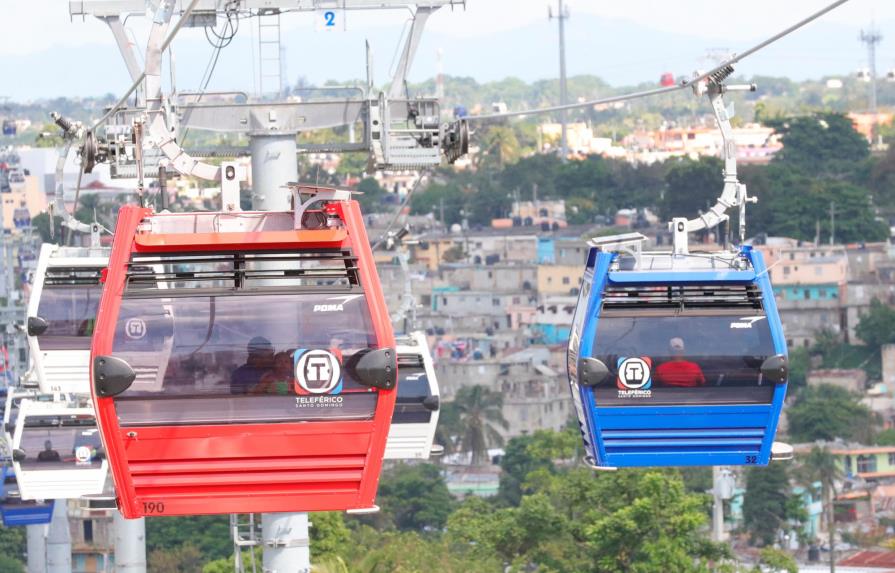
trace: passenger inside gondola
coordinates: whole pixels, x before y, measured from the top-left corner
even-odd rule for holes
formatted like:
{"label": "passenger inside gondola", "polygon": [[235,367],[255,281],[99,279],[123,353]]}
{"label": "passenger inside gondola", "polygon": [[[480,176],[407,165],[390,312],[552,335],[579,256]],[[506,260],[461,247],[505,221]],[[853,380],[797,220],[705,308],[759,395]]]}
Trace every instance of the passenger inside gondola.
{"label": "passenger inside gondola", "polygon": [[37,462],[57,462],[61,461],[59,453],[53,448],[51,440],[46,440],[44,443],[44,450],[40,452],[37,457]]}
{"label": "passenger inside gondola", "polygon": [[262,375],[259,384],[249,391],[253,394],[265,394],[288,395],[294,384],[293,351],[283,351],[275,354],[273,359],[274,365],[272,370]]}
{"label": "passenger inside gondola", "polygon": [[662,386],[675,387],[697,387],[706,385],[706,379],[700,366],[696,363],[686,359],[685,344],[681,337],[672,337],[669,342],[669,353],[671,358],[657,367],[654,376],[656,382]]}
{"label": "passenger inside gondola", "polygon": [[274,368],[274,350],[270,340],[261,336],[256,336],[249,341],[247,348],[248,357],[245,364],[238,367],[231,375],[230,394],[241,394],[258,393],[254,391],[259,387],[264,377],[272,373]]}

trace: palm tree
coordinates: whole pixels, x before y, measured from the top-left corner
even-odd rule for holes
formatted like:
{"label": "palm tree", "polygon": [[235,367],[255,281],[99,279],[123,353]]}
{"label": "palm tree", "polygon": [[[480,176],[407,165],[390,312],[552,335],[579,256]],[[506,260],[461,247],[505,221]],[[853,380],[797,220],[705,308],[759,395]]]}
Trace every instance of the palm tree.
{"label": "palm tree", "polygon": [[824,446],[815,445],[809,453],[801,459],[800,471],[803,480],[809,487],[816,482],[820,482],[822,502],[829,536],[830,558],[830,573],[835,573],[835,526],[834,503],[836,492],[836,482],[842,479],[844,474],[842,467],[838,463],[837,457]]}
{"label": "palm tree", "polygon": [[500,171],[507,164],[513,162],[519,158],[521,152],[520,145],[513,128],[506,126],[495,126],[490,128],[481,136],[482,146],[478,157],[477,166],[482,168],[493,167]]}
{"label": "palm tree", "polygon": [[487,451],[490,445],[503,445],[503,438],[497,428],[507,428],[508,424],[502,413],[503,395],[480,385],[461,388],[457,393],[455,400],[456,407],[459,414],[461,433],[460,446],[461,450],[471,452],[473,465],[484,465],[488,460]]}

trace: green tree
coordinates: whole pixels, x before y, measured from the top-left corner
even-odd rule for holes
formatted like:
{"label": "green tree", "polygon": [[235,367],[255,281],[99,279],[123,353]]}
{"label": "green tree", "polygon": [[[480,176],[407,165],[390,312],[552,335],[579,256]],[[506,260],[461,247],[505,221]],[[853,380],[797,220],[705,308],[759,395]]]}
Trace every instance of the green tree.
{"label": "green tree", "polygon": [[502,413],[503,398],[502,394],[480,385],[462,387],[457,393],[454,401],[456,405],[463,429],[460,441],[460,449],[471,454],[473,465],[484,465],[488,460],[487,452],[489,447],[503,444],[503,439],[498,428],[507,428],[508,424]]}
{"label": "green tree", "polygon": [[831,385],[807,386],[798,395],[794,403],[786,411],[788,422],[788,432],[791,438],[799,442],[809,442],[819,440],[829,441],[838,438],[859,441],[863,443],[872,443],[874,419],[871,411],[860,402],[860,396],[851,393],[845,389]]}
{"label": "green tree", "polygon": [[520,153],[520,144],[512,127],[504,125],[495,125],[485,129],[483,133],[478,136],[481,143],[481,150],[478,155],[478,166],[486,170],[501,170],[508,164],[518,160]]}
{"label": "green tree", "polygon": [[434,442],[444,448],[444,455],[453,454],[456,449],[456,439],[461,433],[462,427],[460,421],[459,413],[455,403],[451,401],[441,403],[438,422],[436,429]]}
{"label": "green tree", "polygon": [[836,493],[836,482],[843,478],[843,472],[835,455],[824,447],[814,446],[808,455],[799,458],[799,471],[801,475],[801,481],[807,485],[820,481],[821,487],[821,498],[823,503],[824,515],[828,533],[828,541],[830,548],[830,572],[835,573],[835,510],[834,506]]}
{"label": "green tree", "polygon": [[603,475],[599,477],[601,500],[588,514],[588,523],[583,527],[584,537],[596,570],[609,573],[675,571],[682,573],[708,571],[708,561],[721,558],[726,554],[723,547],[706,540],[703,531],[707,518],[707,497],[686,493],[680,477],[673,474],[655,471],[626,471]]}
{"label": "green tree", "polygon": [[10,556],[6,555],[0,554],[0,573],[25,573],[25,568],[22,562]]}
{"label": "green tree", "polygon": [[529,483],[532,474],[541,470],[551,474],[557,471],[553,460],[562,459],[571,459],[576,453],[580,437],[577,428],[560,432],[540,430],[531,435],[515,437],[507,442],[500,464],[502,471],[500,477],[498,499],[510,506],[518,505],[524,493],[532,493],[533,489]]}
{"label": "green tree", "polygon": [[34,147],[41,148],[58,148],[63,146],[64,142],[61,133],[62,133],[58,126],[51,122],[45,122],[42,126],[34,143]]}
{"label": "green tree", "polygon": [[807,374],[810,367],[810,351],[806,348],[795,348],[789,351],[789,370],[788,385],[792,388],[796,389],[804,387],[807,383]]}
{"label": "green tree", "polygon": [[438,219],[444,214],[444,221],[447,226],[460,222],[462,218],[461,213],[466,203],[466,197],[459,185],[453,182],[433,182],[428,185],[426,189],[415,193],[411,200],[411,212],[415,214],[424,215],[432,213]]}
{"label": "green tree", "polygon": [[[180,546],[187,540],[192,547],[197,550],[202,563],[229,556],[232,552],[232,544],[229,525],[229,517],[225,515],[206,515],[202,516],[176,517],[152,517],[146,519],[146,542],[148,555],[157,551],[161,554],[171,551]],[[192,554],[187,552],[187,556]]]}
{"label": "green tree", "polygon": [[698,160],[686,159],[680,160],[672,164],[666,175],[667,190],[660,206],[660,214],[664,219],[669,220],[674,217],[683,217],[692,218],[714,205],[723,188],[722,163],[717,157],[705,157]]}
{"label": "green tree", "polygon": [[484,573],[500,573],[504,571],[501,563],[493,556],[478,554],[473,554],[469,545],[449,544],[444,538],[432,538],[426,537],[417,532],[381,532],[367,528],[361,530],[354,538],[355,543],[352,548],[351,571],[359,573],[425,573],[433,571],[448,573],[467,573],[472,571]]}
{"label": "green tree", "polygon": [[796,561],[792,556],[781,550],[771,547],[764,547],[759,554],[759,562],[754,569],[754,573],[798,573],[799,569]]}
{"label": "green tree", "polygon": [[15,559],[21,560],[25,553],[26,549],[26,545],[25,528],[21,527],[5,527],[0,524],[0,554]]}
{"label": "green tree", "polygon": [[54,217],[53,231],[51,237],[50,224],[50,215],[45,212],[32,217],[31,224],[41,237],[43,243],[54,243],[58,244],[62,242],[64,238],[64,228],[62,225],[62,217]]}
{"label": "green tree", "polygon": [[343,547],[350,542],[350,531],[345,523],[342,512],[318,512],[310,514],[311,526],[310,530],[311,554],[314,561],[324,561],[333,556],[339,555]]}
{"label": "green tree", "polygon": [[382,509],[376,520],[381,526],[385,522],[402,530],[412,530],[441,529],[445,524],[453,506],[453,499],[437,466],[427,463],[414,465],[400,464],[384,473],[380,482],[377,499]]}
{"label": "green tree", "polygon": [[[253,548],[244,548],[241,554],[242,567],[244,571],[251,571],[260,569],[263,558],[263,550],[260,546]],[[217,559],[204,564],[201,569],[202,573],[232,573],[234,570],[235,555],[228,556],[230,557]]]}
{"label": "green tree", "polygon": [[172,548],[158,549],[151,551],[148,555],[147,562],[149,569],[155,573],[172,573],[195,572],[202,571],[204,560],[200,551],[197,547],[188,542]]}
{"label": "green tree", "polygon": [[791,514],[788,510],[791,490],[785,465],[777,463],[772,463],[765,467],[756,467],[749,470],[746,477],[746,490],[743,501],[743,523],[745,530],[749,533],[751,542],[761,546],[770,546],[775,542],[778,534],[784,527]]}
{"label": "green tree", "polygon": [[873,299],[868,312],[861,316],[855,330],[856,334],[867,344],[877,348],[884,344],[889,344],[895,342],[895,309],[889,306],[884,304],[877,299]]}
{"label": "green tree", "polygon": [[877,433],[876,436],[875,444],[879,446],[895,446],[895,429],[891,428],[887,428]]}
{"label": "green tree", "polygon": [[388,192],[382,188],[376,180],[370,177],[367,177],[359,182],[356,189],[364,194],[357,196],[363,213],[375,213],[381,211],[384,198],[388,196]]}
{"label": "green tree", "polygon": [[835,113],[822,113],[809,116],[790,118],[774,126],[782,136],[783,149],[775,156],[774,161],[789,164],[809,173],[845,173],[853,170],[855,166],[868,158],[870,153],[868,141],[856,131],[852,122],[846,115]]}

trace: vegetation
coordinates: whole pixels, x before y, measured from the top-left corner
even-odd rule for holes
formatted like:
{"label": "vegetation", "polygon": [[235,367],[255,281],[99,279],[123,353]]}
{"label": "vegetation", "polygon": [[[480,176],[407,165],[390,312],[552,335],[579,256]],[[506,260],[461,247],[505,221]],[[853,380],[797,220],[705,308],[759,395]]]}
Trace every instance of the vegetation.
{"label": "vegetation", "polygon": [[773,463],[763,467],[756,467],[749,470],[746,477],[746,491],[743,501],[743,525],[752,543],[763,547],[773,545],[778,538],[778,534],[785,529],[790,520],[797,521],[802,519],[799,500],[791,495],[786,465],[778,463]]}
{"label": "vegetation", "polygon": [[24,563],[23,558],[26,548],[25,528],[21,527],[5,527],[0,525],[0,563],[0,573],[18,573],[24,570]]}
{"label": "vegetation", "polygon": [[790,437],[797,442],[810,442],[820,440],[830,441],[838,438],[872,444],[874,418],[870,410],[860,402],[860,397],[840,387],[829,385],[808,386],[800,391],[794,402],[787,410]]}
{"label": "vegetation", "polygon": [[801,458],[798,470],[801,475],[801,481],[813,488],[813,483],[821,483],[821,499],[823,503],[824,518],[828,533],[829,554],[831,571],[835,569],[835,541],[836,529],[834,504],[836,495],[835,484],[844,477],[843,471],[837,462],[836,458],[828,449],[818,446],[814,446],[808,455]]}
{"label": "vegetation", "polygon": [[[478,131],[481,147],[477,171],[440,170],[429,187],[413,196],[412,211],[418,214],[432,213],[449,225],[466,221],[472,228],[490,225],[490,219],[508,217],[513,199],[565,199],[568,219],[573,224],[605,223],[619,208],[648,209],[667,220],[674,215],[692,217],[712,206],[722,189],[722,163],[715,157],[672,159],[663,163],[630,165],[627,161],[590,156],[563,164],[556,156],[521,152],[522,123],[485,126]],[[853,127],[847,116],[829,113],[773,121],[785,146],[770,165],[744,166],[740,176],[759,203],[750,209],[749,234],[785,236],[807,241],[827,241],[832,231],[839,242],[878,241],[888,237],[888,225],[878,218],[878,212],[895,212],[895,154],[872,158],[866,141]],[[835,209],[835,230],[831,227],[830,212]]]}
{"label": "vegetation", "polygon": [[[598,473],[575,462],[578,446],[575,428],[561,432],[542,431],[508,441],[504,468],[514,479],[501,482],[499,495],[489,500],[471,496],[460,503],[449,497],[438,468],[430,464],[398,464],[383,474],[378,499],[383,518],[351,517],[340,512],[311,514],[311,551],[315,573],[447,572],[516,573],[638,573],[727,571],[719,566],[729,558],[727,546],[707,541],[709,496],[691,492],[677,470],[626,470]],[[152,518],[146,522],[150,567],[153,571],[197,571],[219,573],[232,570],[233,557],[224,515],[220,517]],[[245,552],[244,558],[248,564],[252,554]]]}
{"label": "vegetation", "polygon": [[460,436],[460,450],[470,453],[473,465],[484,465],[488,460],[488,447],[503,445],[503,439],[497,428],[506,428],[508,424],[502,414],[503,397],[500,393],[480,385],[460,388],[454,400],[463,430]]}

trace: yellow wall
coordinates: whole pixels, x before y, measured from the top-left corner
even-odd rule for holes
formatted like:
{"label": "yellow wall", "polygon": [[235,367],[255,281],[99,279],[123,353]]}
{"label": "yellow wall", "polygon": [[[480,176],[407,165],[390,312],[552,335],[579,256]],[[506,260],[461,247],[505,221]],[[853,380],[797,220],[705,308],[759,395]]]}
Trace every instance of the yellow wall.
{"label": "yellow wall", "polygon": [[538,294],[569,294],[572,288],[579,288],[580,284],[580,280],[583,275],[584,267],[579,265],[538,265],[537,270]]}

